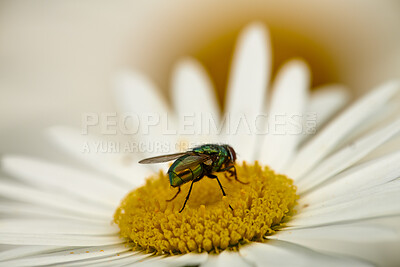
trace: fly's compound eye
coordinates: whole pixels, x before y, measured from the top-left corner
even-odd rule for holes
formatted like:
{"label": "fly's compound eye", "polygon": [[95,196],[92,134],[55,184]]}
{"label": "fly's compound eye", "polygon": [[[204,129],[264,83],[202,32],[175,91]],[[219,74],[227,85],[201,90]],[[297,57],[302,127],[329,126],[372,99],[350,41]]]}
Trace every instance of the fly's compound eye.
{"label": "fly's compound eye", "polygon": [[236,153],[235,151],[231,146],[227,145],[227,148],[229,152],[230,156],[230,157],[234,163],[236,160]]}

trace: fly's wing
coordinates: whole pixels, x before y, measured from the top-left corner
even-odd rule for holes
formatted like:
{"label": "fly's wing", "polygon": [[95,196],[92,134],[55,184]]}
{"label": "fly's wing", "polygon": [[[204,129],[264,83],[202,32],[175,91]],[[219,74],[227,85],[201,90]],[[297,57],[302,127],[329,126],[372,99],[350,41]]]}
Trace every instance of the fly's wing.
{"label": "fly's wing", "polygon": [[141,164],[145,164],[160,163],[171,161],[176,159],[184,155],[188,154],[188,152],[180,152],[182,153],[177,153],[173,154],[158,156],[144,159],[138,162]]}
{"label": "fly's wing", "polygon": [[180,163],[175,169],[178,172],[192,167],[201,163],[208,163],[208,160],[210,165],[212,162],[210,155],[200,154],[193,154],[183,159]]}

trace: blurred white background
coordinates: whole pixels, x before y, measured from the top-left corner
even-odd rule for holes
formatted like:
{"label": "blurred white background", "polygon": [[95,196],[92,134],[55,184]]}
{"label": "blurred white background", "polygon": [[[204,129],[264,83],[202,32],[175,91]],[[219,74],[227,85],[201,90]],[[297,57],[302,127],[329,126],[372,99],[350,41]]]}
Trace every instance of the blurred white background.
{"label": "blurred white background", "polygon": [[126,1],[58,1],[42,0],[38,1],[2,0],[0,7],[0,153],[48,154],[53,155],[42,134],[44,128],[56,124],[80,126],[82,112],[107,112],[116,110],[110,84],[114,72],[126,67],[142,71],[155,81],[166,96],[169,89],[169,74],[174,62],[182,56],[190,55],[196,57],[205,65],[216,85],[220,102],[223,96],[230,57],[237,34],[246,23],[256,20],[265,22],[270,29],[274,52],[274,66],[278,66],[287,59],[296,56],[304,57],[312,68],[314,85],[333,82],[348,84],[356,95],[391,77],[400,77],[400,2],[395,0],[307,1],[230,1],[186,1],[180,0],[160,1],[148,0]]}

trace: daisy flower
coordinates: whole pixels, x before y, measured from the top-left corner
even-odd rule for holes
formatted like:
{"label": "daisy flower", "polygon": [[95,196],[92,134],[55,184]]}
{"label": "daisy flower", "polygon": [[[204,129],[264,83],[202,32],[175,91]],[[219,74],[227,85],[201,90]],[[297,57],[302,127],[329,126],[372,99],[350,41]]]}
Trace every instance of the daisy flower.
{"label": "daisy flower", "polygon": [[[347,107],[348,96],[345,88],[338,85],[325,86],[310,92],[308,67],[300,59],[293,60],[282,66],[268,91],[271,60],[267,30],[262,25],[252,24],[245,28],[239,37],[232,63],[224,112],[221,114],[210,80],[200,64],[190,59],[181,61],[173,71],[171,108],[152,83],[145,76],[125,71],[115,79],[116,94],[122,110],[128,114],[168,115],[168,125],[160,127],[157,120],[150,123],[152,132],[135,136],[142,147],[134,147],[141,153],[129,153],[116,145],[102,147],[104,140],[87,132],[63,127],[55,127],[50,130],[51,138],[76,159],[87,164],[91,170],[78,166],[70,167],[24,156],[5,155],[2,160],[2,168],[9,176],[0,183],[0,211],[4,217],[0,220],[1,266],[28,266],[51,265],[74,266],[198,266],[258,266],[273,265],[296,266],[344,265],[361,266],[374,264],[374,255],[364,255],[356,250],[366,244],[398,244],[399,237],[395,229],[376,223],[375,218],[396,218],[400,211],[399,148],[390,143],[400,130],[400,122],[397,116],[399,83],[391,81],[377,87]],[[237,175],[246,185],[219,174],[227,195],[223,197],[215,180],[205,178],[194,185],[187,207],[179,213],[186,194],[179,194],[173,201],[167,202],[176,192],[170,188],[165,172],[167,166],[141,165],[136,162],[142,158],[178,149],[178,140],[184,140],[184,144],[200,144],[206,142],[230,144],[238,153]],[[216,129],[189,134],[176,130],[185,123],[185,113],[197,118],[208,113]],[[184,193],[189,189],[188,184],[181,188]]]}

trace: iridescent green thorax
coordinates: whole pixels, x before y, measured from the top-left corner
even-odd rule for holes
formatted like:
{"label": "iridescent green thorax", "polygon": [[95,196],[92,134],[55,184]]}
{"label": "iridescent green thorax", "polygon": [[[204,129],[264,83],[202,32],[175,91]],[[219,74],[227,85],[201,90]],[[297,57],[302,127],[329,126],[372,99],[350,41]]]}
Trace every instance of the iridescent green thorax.
{"label": "iridescent green thorax", "polygon": [[215,155],[215,159],[217,159],[213,161],[212,167],[213,165],[212,171],[216,171],[218,170],[224,165],[229,162],[230,162],[229,153],[227,148],[225,145],[207,144],[195,148],[194,147],[193,152],[201,153],[211,155]]}

